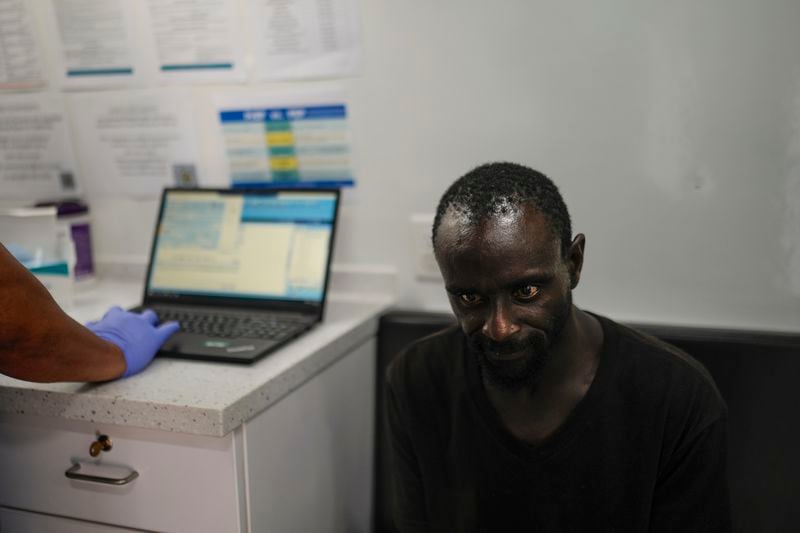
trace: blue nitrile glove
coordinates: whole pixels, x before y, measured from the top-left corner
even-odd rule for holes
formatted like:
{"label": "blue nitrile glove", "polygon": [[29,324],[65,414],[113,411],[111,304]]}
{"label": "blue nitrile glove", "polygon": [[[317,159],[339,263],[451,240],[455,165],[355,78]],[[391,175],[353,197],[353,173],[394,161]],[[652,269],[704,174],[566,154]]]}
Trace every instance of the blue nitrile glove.
{"label": "blue nitrile glove", "polygon": [[160,326],[156,327],[158,320],[156,315],[152,310],[146,309],[141,314],[125,311],[116,306],[109,309],[100,321],[88,323],[86,327],[100,337],[120,347],[123,352],[127,366],[122,378],[138,373],[148,365],[164,342],[179,329],[179,324],[175,322],[168,322]]}

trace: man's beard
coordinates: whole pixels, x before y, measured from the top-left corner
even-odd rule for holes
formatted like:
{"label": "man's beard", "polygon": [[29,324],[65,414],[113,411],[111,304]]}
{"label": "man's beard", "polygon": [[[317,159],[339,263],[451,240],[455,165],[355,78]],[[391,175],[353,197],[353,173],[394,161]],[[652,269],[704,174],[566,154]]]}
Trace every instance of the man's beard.
{"label": "man's beard", "polygon": [[[484,379],[498,389],[509,392],[515,392],[524,388],[532,390],[537,386],[543,370],[551,358],[551,349],[559,340],[568,319],[572,304],[570,292],[566,297],[546,326],[545,330],[535,330],[525,339],[513,341],[496,342],[482,334],[480,330],[470,335],[468,341],[471,351],[475,354]],[[522,352],[509,359],[504,359],[502,356],[516,353]]]}

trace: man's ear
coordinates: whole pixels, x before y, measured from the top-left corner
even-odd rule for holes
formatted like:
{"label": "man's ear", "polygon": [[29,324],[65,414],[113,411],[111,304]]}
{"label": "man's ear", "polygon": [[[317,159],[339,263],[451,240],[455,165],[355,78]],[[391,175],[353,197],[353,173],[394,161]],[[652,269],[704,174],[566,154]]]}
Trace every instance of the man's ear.
{"label": "man's ear", "polygon": [[575,289],[579,283],[583,265],[586,238],[584,234],[577,234],[574,238],[567,252],[567,257],[565,258],[569,271],[571,283],[571,289]]}

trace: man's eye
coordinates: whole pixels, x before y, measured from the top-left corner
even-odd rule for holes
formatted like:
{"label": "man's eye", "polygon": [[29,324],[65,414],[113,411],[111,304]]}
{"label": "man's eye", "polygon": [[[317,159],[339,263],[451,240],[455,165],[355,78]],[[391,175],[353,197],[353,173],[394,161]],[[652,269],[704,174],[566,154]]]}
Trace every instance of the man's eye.
{"label": "man's eye", "polygon": [[459,296],[459,300],[462,305],[473,306],[479,304],[481,300],[480,296],[474,293],[460,293]]}
{"label": "man's eye", "polygon": [[514,290],[513,295],[516,299],[525,301],[527,300],[531,300],[537,296],[540,291],[539,287],[532,285],[526,285],[518,288]]}

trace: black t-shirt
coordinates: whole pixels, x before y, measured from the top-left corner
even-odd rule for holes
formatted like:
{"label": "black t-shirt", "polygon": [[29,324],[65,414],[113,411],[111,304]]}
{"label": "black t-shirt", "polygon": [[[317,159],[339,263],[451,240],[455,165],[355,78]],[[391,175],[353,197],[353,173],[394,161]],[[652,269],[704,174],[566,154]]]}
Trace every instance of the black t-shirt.
{"label": "black t-shirt", "polygon": [[484,532],[569,532],[573,531],[654,532],[727,532],[731,530],[726,470],[726,407],[709,374],[699,363],[674,347],[598,316],[605,334],[598,368],[589,390],[558,430],[539,445],[526,444],[507,432],[485,394],[476,360],[467,347],[463,333],[455,327],[416,342],[393,361],[388,373],[387,416],[392,447],[395,522],[401,531]]}

